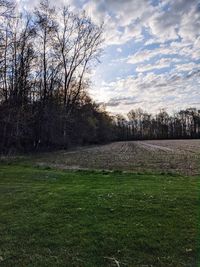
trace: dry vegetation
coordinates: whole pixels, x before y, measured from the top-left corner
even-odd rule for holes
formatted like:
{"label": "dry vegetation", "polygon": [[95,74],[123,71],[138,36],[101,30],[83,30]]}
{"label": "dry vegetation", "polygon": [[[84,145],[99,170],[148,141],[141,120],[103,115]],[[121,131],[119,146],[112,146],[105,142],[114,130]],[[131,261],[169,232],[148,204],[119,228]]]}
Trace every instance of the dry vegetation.
{"label": "dry vegetation", "polygon": [[36,159],[38,165],[46,165],[64,169],[96,169],[117,170],[141,172],[145,171],[177,173],[188,175],[195,175],[199,173],[198,162],[200,147],[200,140],[161,140],[157,141],[141,141],[117,142],[105,145],[80,148],[68,151],[61,151],[45,154]]}

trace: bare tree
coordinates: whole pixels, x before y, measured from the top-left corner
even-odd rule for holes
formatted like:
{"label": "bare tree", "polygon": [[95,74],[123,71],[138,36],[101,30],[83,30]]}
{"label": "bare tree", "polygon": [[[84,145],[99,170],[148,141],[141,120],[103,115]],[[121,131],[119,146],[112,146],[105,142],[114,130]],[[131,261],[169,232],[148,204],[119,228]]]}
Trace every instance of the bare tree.
{"label": "bare tree", "polygon": [[54,60],[53,62],[52,43],[53,36],[55,29],[55,23],[54,19],[55,13],[55,9],[54,7],[50,7],[49,1],[48,0],[44,0],[40,2],[40,6],[35,11],[35,21],[37,32],[37,37],[36,42],[37,52],[36,50],[40,70],[39,71],[40,84],[40,88],[41,98],[44,104],[46,100],[50,91],[50,84],[52,73],[54,70],[53,66]]}
{"label": "bare tree", "polygon": [[94,25],[90,19],[85,16],[84,12],[80,17],[70,11],[69,7],[64,7],[61,11],[58,18],[62,17],[61,23],[57,22],[56,34],[57,42],[56,50],[57,57],[60,61],[61,71],[62,75],[61,80],[63,88],[63,102],[69,114],[72,109],[81,91],[84,79],[85,73],[87,72],[89,65],[93,62],[98,58],[101,51],[102,37],[102,33],[103,27]]}

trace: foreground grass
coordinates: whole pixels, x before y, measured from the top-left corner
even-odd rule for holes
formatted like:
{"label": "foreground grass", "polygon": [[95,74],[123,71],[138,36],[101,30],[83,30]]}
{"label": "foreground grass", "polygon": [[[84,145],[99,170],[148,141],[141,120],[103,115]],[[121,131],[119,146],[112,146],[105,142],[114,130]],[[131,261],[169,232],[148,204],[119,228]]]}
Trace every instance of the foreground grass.
{"label": "foreground grass", "polygon": [[198,266],[197,260],[198,250],[197,240],[198,232],[198,208],[199,202],[198,193],[198,179],[194,177],[185,177],[165,175],[148,175],[100,172],[79,171],[75,172],[69,171],[44,170],[26,166],[0,164],[0,266],[16,267],[31,266],[73,266],[77,267],[120,266],[136,267],[159,266],[165,267]]}

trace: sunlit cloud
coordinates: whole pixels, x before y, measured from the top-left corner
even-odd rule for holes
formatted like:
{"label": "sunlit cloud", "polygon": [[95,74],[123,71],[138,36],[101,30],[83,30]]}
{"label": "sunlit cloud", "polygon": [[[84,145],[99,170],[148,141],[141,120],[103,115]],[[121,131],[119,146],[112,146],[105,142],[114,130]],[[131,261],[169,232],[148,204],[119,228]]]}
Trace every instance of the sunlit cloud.
{"label": "sunlit cloud", "polygon": [[[64,0],[55,1],[50,0],[50,3],[62,6],[63,4],[69,5],[76,10],[85,10],[87,14],[95,23],[99,24],[104,23],[104,53],[101,59],[101,63],[96,70],[91,71],[92,84],[90,90],[90,94],[94,97],[97,102],[106,104],[109,111],[116,113],[126,113],[132,108],[143,107],[152,113],[160,108],[167,108],[171,111],[181,108],[188,107],[195,104],[200,107],[199,85],[200,53],[200,0],[123,0]],[[18,0],[24,8],[33,8],[38,4],[39,0]]]}

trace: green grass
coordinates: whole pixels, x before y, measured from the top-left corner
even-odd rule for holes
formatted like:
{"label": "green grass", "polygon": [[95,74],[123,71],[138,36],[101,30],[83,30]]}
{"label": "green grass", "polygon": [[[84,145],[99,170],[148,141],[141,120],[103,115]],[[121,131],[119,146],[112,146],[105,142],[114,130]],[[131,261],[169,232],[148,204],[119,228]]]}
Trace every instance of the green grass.
{"label": "green grass", "polygon": [[53,266],[97,267],[114,266],[142,267],[158,266],[162,267],[197,266],[198,245],[197,241],[198,231],[199,182],[197,177],[185,177],[173,175],[132,174],[116,172],[58,171],[50,169],[40,169],[29,166],[0,164],[0,266],[12,267]]}

